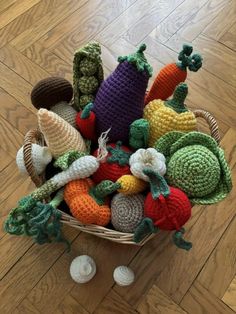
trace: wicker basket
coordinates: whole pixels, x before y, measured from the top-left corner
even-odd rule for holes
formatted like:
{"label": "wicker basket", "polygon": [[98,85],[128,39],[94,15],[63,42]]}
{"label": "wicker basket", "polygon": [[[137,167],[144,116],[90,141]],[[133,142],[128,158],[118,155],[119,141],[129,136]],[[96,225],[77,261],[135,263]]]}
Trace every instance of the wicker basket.
{"label": "wicker basket", "polygon": [[[78,229],[81,231],[115,242],[123,244],[130,244],[142,246],[148,241],[156,235],[153,234],[149,235],[144,238],[141,242],[137,243],[133,242],[133,233],[125,233],[103,227],[95,225],[86,225],[79,222],[78,220],[62,211],[60,211],[62,215],[61,220],[62,223]],[[45,180],[44,175],[38,176],[33,166],[31,155],[32,143],[36,143],[40,145],[44,145],[44,139],[42,133],[37,129],[28,131],[25,137],[23,150],[24,154],[24,160],[27,171],[32,180],[37,187],[41,186]],[[205,119],[209,126],[211,135],[216,141],[218,144],[220,141],[220,137],[217,123],[215,119],[211,114],[206,111],[202,110],[195,110],[194,113],[197,118],[201,118]]]}

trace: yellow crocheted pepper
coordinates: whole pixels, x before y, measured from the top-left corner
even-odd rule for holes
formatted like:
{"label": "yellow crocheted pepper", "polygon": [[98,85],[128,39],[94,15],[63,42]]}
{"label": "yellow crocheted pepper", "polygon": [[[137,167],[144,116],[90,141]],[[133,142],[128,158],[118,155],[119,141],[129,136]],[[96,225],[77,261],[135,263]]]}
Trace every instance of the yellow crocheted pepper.
{"label": "yellow crocheted pepper", "polygon": [[144,118],[148,121],[150,126],[149,141],[148,140],[149,147],[153,147],[156,141],[162,136],[167,133],[171,131],[175,131],[188,132],[196,130],[197,126],[197,122],[194,113],[190,111],[185,107],[184,102],[188,92],[187,84],[181,82],[176,88],[172,100],[163,101],[159,99],[151,101],[147,105],[144,110]]}
{"label": "yellow crocheted pepper", "polygon": [[126,195],[133,194],[137,194],[143,192],[147,187],[147,182],[144,181],[138,178],[133,175],[123,175],[115,182],[119,184],[120,184],[120,188],[118,190],[119,193],[126,194]]}

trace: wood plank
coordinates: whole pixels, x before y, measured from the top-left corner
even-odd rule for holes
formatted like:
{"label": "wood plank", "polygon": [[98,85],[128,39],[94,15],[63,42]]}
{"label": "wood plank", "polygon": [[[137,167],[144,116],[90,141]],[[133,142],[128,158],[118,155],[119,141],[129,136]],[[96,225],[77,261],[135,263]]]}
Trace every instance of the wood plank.
{"label": "wood plank", "polygon": [[55,9],[57,6],[64,2],[64,0],[41,0],[39,3],[32,7],[27,11],[16,18],[10,23],[2,29],[0,31],[0,47],[2,47],[7,43],[13,39],[28,28],[48,12]]}
{"label": "wood plank", "polygon": [[35,308],[33,304],[30,303],[27,299],[26,297],[20,304],[17,308],[14,309],[14,314],[28,314],[26,313],[35,314],[40,314],[40,312]]}
{"label": "wood plank", "polygon": [[234,50],[235,52],[236,50],[236,41],[235,37],[236,29],[236,23],[230,28],[229,29],[229,30],[220,37],[219,41],[228,47]]}
{"label": "wood plank", "polygon": [[[176,32],[169,38],[170,41],[174,41],[181,38],[181,41],[190,43],[208,26],[210,22],[214,20],[219,13],[227,6],[230,4],[231,0],[208,0],[202,7]],[[168,41],[166,41],[167,46],[168,45]]]}
{"label": "wood plank", "polygon": [[225,303],[231,308],[232,308],[232,310],[236,312],[236,276],[231,283],[229,287],[221,300]]}
{"label": "wood plank", "polygon": [[[165,268],[157,279],[156,285],[161,289],[176,302],[179,303],[182,299],[190,287],[192,283],[210,255],[232,219],[235,215],[235,187],[233,190],[225,200],[213,205],[207,206],[204,211],[191,230],[188,235],[188,239],[194,243],[192,250],[183,256],[182,252],[178,251],[172,259],[167,264]],[[232,132],[227,132],[221,143],[222,146],[228,148],[225,152],[226,157],[229,161],[230,166],[232,170],[233,185],[236,183],[236,151],[234,143],[232,143]],[[236,131],[233,131],[234,136],[236,135]],[[171,280],[166,280],[167,277]]]}
{"label": "wood plank", "polygon": [[[0,96],[1,110],[0,115],[11,124],[11,126],[24,135],[31,129],[33,128],[37,128],[37,120],[36,115],[29,110],[25,107],[3,90],[0,87]],[[32,105],[32,110],[34,110],[33,107]],[[35,108],[35,112],[37,111]]]}
{"label": "wood plank", "polygon": [[171,12],[174,12],[179,9],[177,7],[185,1],[183,0],[171,0],[167,1],[163,0],[158,0],[160,1],[157,1],[158,6],[152,6],[149,11],[144,13],[137,22],[132,25],[130,25],[130,27],[127,31],[122,37],[134,45],[136,45],[140,43],[153,29],[156,25],[160,25],[162,22],[164,20],[169,16]]}
{"label": "wood plank", "polygon": [[[50,244],[40,245],[34,244],[10,271],[5,276],[0,282],[0,296],[1,300],[0,307],[1,313],[11,313],[21,302],[29,293],[32,289],[40,280],[47,272],[56,261],[65,251],[65,246],[61,243],[57,243],[55,244]],[[69,241],[73,241],[77,237],[78,233],[74,228],[66,228],[65,231],[66,236]],[[65,271],[64,268],[62,273]]]}
{"label": "wood plank", "polygon": [[190,20],[194,19],[198,12],[201,8],[203,6],[206,4],[208,0],[201,0],[196,2],[191,0],[186,0],[181,4],[165,19],[152,31],[150,35],[154,38],[158,40],[159,42],[164,43],[175,33]]}
{"label": "wood plank", "polygon": [[16,47],[16,50],[23,51],[38,40],[45,34],[58,24],[69,16],[75,11],[85,4],[89,0],[83,0],[79,1],[75,0],[66,0],[60,5],[59,5],[52,11],[47,12],[40,20],[38,20],[32,25],[26,29],[20,34],[11,41],[11,45]]}
{"label": "wood plank", "polygon": [[[99,305],[97,309],[95,310],[94,314],[104,314],[108,313],[117,314],[136,314],[137,312],[126,302],[114,291],[112,289]],[[145,313],[149,313],[147,312],[142,312]]]}
{"label": "wood plank", "polygon": [[236,2],[233,0],[227,4],[213,21],[207,26],[203,32],[206,36],[210,37],[213,39],[218,40],[229,30],[235,22],[236,6]]}
{"label": "wood plank", "polygon": [[43,69],[48,72],[51,76],[58,76],[63,77],[67,79],[72,82],[72,76],[73,78],[72,69],[72,64],[71,60],[63,60],[57,56],[50,50],[46,48],[41,44],[38,42],[36,42],[25,50],[23,53],[26,57],[32,61],[37,64]]}
{"label": "wood plank", "polygon": [[218,314],[232,314],[236,313],[234,312],[220,300],[216,297],[196,280],[193,285],[187,293],[184,298],[180,305],[184,308],[187,312],[197,314],[213,314],[211,313]]}
{"label": "wood plank", "polygon": [[14,159],[15,159],[16,153],[18,149],[22,146],[23,140],[23,135],[13,128],[12,125],[0,116],[0,127],[1,145],[2,149],[9,153],[10,156]]}
{"label": "wood plank", "polygon": [[21,103],[32,111],[34,112],[34,110],[32,107],[30,99],[30,93],[32,89],[32,85],[27,82],[21,77],[14,72],[1,62],[0,61],[1,82],[1,89],[4,89],[9,94]]}
{"label": "wood plank", "polygon": [[2,62],[8,67],[31,84],[34,85],[40,80],[49,76],[50,76],[49,73],[48,73],[39,66],[34,63],[29,59],[22,54],[13,47],[9,45],[5,45],[4,47],[0,49],[0,61]]}
{"label": "wood plank", "polygon": [[152,286],[152,287],[144,298],[140,303],[137,308],[137,309],[140,314],[144,313],[155,314],[167,314],[165,313],[172,314],[182,314],[186,313],[179,305],[175,303],[162,291],[155,285]]}
{"label": "wood plank", "polygon": [[[66,296],[55,311],[54,314],[88,314],[88,312],[77,302],[75,298],[74,298],[69,294],[66,295]],[[38,313],[40,313],[39,311]]]}
{"label": "wood plank", "polygon": [[13,160],[12,156],[10,156],[1,146],[0,149],[0,157],[1,155],[0,164],[0,171],[1,171],[10,164]]}
{"label": "wood plank", "polygon": [[17,0],[1,0],[0,5],[0,13],[4,11],[13,5]]}
{"label": "wood plank", "polygon": [[1,29],[12,21],[16,18],[23,13],[28,10],[39,2],[41,0],[21,0],[20,2],[18,1],[13,4],[6,12],[2,12],[0,15],[0,29]]}
{"label": "wood plank", "polygon": [[228,227],[225,233],[217,246],[204,266],[201,272],[198,277],[198,281],[207,289],[212,293],[218,297],[222,298],[227,288],[235,275],[236,271],[236,253],[235,240],[234,242],[236,231],[236,217]]}
{"label": "wood plank", "polygon": [[[113,271],[116,266],[124,264],[128,264],[130,260],[140,248],[136,246],[123,245],[104,240],[82,232],[81,234],[72,245],[72,250],[70,255],[64,254],[51,268],[28,295],[29,300],[41,313],[46,311],[53,313],[67,293],[70,292],[71,296],[85,308],[89,312],[93,312],[98,305],[109,291],[114,283],[113,278]],[[80,285],[73,282],[68,271],[67,271],[72,260],[72,259],[78,255],[86,254],[93,257],[97,266],[97,273],[95,278],[86,284]],[[50,294],[47,293],[50,289]]]}

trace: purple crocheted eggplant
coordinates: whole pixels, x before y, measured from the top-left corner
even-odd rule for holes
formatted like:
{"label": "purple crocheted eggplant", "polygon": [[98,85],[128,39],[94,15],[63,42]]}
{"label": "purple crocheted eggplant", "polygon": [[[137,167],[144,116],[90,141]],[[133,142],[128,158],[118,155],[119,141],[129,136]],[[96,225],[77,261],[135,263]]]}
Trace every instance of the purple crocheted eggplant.
{"label": "purple crocheted eggplant", "polygon": [[146,48],[145,44],[140,46],[137,52],[128,56],[120,57],[118,58],[119,64],[116,69],[101,85],[97,93],[94,103],[93,110],[96,116],[96,131],[98,135],[110,128],[109,137],[109,141],[114,142],[119,140],[124,143],[128,143],[129,135],[129,128],[131,123],[137,119],[141,118],[143,115],[144,99],[149,78],[152,74],[152,68],[148,63],[143,53]]}

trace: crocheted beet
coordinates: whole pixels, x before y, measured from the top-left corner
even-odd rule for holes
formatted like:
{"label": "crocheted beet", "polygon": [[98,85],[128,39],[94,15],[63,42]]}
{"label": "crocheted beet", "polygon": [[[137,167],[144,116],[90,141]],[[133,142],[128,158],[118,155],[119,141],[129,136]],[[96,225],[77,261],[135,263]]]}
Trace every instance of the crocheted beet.
{"label": "crocheted beet", "polygon": [[49,110],[52,106],[62,101],[70,102],[72,98],[73,94],[73,89],[71,83],[65,79],[60,77],[49,77],[40,81],[36,84],[32,90],[31,95],[31,101],[34,107],[37,109],[41,108],[45,108]]}
{"label": "crocheted beet", "polygon": [[[129,158],[132,152],[131,151],[128,147],[121,145],[121,142],[117,142],[116,144],[114,143],[110,144],[107,146],[108,154],[104,162],[100,163],[100,165],[98,169],[94,174],[92,178],[95,183],[98,183],[105,179],[110,181],[116,182],[121,176],[132,173],[130,171],[129,162]],[[93,154],[96,158],[97,157],[98,151],[97,149]]]}
{"label": "crocheted beet", "polygon": [[188,221],[191,216],[191,204],[187,196],[184,192],[177,188],[172,187],[168,187],[168,186],[163,177],[162,177],[156,173],[153,173],[150,171],[144,173],[149,176],[151,184],[152,184],[151,191],[147,196],[145,200],[144,211],[144,215],[152,219],[154,223],[154,225],[163,230],[180,230],[183,225]]}
{"label": "crocheted beet", "polygon": [[124,143],[128,143],[129,135],[129,128],[131,123],[135,120],[141,118],[143,114],[144,98],[149,78],[151,75],[151,68],[142,52],[147,48],[143,44],[136,53],[127,57],[118,58],[119,64],[116,69],[101,85],[96,95],[93,110],[96,115],[96,129],[98,134],[102,133],[110,128],[109,137],[110,141],[113,142],[120,140]]}

